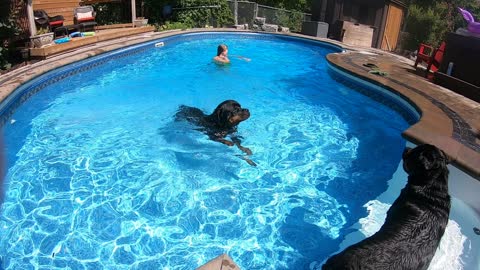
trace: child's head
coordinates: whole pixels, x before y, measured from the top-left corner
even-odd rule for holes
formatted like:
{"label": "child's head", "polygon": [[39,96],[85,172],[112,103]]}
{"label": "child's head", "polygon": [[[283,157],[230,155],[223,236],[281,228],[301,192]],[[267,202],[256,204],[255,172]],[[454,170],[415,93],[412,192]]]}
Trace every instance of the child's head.
{"label": "child's head", "polygon": [[217,48],[217,56],[219,56],[224,52],[228,52],[228,47],[226,45],[222,44],[220,44]]}

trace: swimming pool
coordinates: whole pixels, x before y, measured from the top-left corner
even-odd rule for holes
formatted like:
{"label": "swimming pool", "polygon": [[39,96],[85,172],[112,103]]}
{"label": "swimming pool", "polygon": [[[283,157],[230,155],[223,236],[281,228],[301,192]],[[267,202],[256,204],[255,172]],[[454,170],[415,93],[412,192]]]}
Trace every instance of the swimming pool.
{"label": "swimming pool", "polygon": [[[2,259],[7,269],[71,267],[75,269],[193,269],[221,253],[227,253],[244,269],[307,269],[337,251],[356,222],[368,215],[364,205],[387,190],[388,183],[398,166],[405,143],[400,133],[417,120],[416,112],[382,93],[363,88],[353,80],[340,76],[326,65],[325,55],[340,49],[332,46],[306,40],[267,35],[218,33],[214,34],[191,34],[162,40],[163,46],[154,46],[159,41],[97,58],[58,70],[25,86],[26,91],[41,86],[42,90],[27,100],[15,111],[5,129],[9,166],[8,177],[9,187],[0,222],[0,250],[7,250]],[[251,167],[239,157],[240,151],[211,141],[187,124],[173,122],[173,116],[180,104],[199,107],[210,113],[224,99],[235,99],[252,112],[251,118],[238,126],[244,145],[254,151],[251,157],[259,167]],[[249,62],[233,58],[230,66],[218,66],[210,62],[219,43],[228,43],[231,55],[237,54],[253,59]]]}

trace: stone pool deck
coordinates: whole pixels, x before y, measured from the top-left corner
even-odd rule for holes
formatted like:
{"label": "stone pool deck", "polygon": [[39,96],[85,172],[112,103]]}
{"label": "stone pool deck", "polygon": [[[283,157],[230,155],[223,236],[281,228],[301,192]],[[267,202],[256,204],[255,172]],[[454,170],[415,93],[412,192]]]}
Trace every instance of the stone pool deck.
{"label": "stone pool deck", "polygon": [[[406,130],[402,134],[406,139],[416,144],[427,143],[435,145],[447,153],[454,165],[480,181],[480,104],[454,92],[434,84],[417,75],[412,62],[407,59],[402,59],[398,56],[383,52],[384,51],[370,51],[371,54],[367,54],[363,51],[350,51],[340,54],[331,54],[327,56],[328,61],[342,70],[379,85],[405,98],[421,111],[421,120]],[[387,72],[388,76],[381,76],[369,73],[371,69],[362,65],[367,63],[372,63],[377,65],[381,71]]]}
{"label": "stone pool deck", "polygon": [[[329,42],[343,47],[347,52],[330,54],[327,58],[330,63],[342,70],[390,90],[402,96],[421,111],[421,117],[420,121],[403,132],[404,137],[415,144],[424,143],[434,144],[446,152],[452,160],[453,164],[476,179],[480,181],[480,104],[444,88],[431,83],[416,74],[411,60],[376,49],[351,47],[335,41],[296,34],[278,34]],[[173,35],[187,33],[211,31],[243,31],[228,29],[195,29],[183,31],[179,30],[147,33],[101,42],[69,52],[29,65],[0,76],[0,100],[4,100],[20,85],[50,70],[110,51],[137,44]],[[376,64],[381,70],[387,72],[388,76],[381,76],[369,73],[371,69],[363,66],[366,62]],[[3,115],[0,119],[0,124],[4,125],[11,115],[11,112]]]}

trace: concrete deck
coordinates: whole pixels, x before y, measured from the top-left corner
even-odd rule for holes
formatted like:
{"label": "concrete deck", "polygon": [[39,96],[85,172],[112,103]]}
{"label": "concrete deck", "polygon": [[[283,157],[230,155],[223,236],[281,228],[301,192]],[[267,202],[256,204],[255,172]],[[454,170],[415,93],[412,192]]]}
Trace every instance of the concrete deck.
{"label": "concrete deck", "polygon": [[[384,87],[403,96],[421,110],[422,116],[420,121],[403,132],[403,136],[410,141],[417,144],[422,143],[434,144],[443,150],[451,157],[453,164],[480,181],[480,104],[442,87],[432,84],[422,77],[415,74],[412,61],[380,50],[369,48],[353,48],[331,40],[315,38],[296,34],[283,34],[287,35],[329,42],[339,45],[345,48],[348,52],[331,54],[327,56],[328,61],[335,66],[347,72]],[[199,30],[175,31],[148,33],[105,41],[99,41],[87,47],[82,47],[66,53],[61,54],[40,62],[30,65],[0,76],[0,100],[4,99],[20,85],[50,70],[90,57],[127,46],[181,33],[208,31],[240,31],[229,29],[197,29]],[[383,71],[388,72],[388,76],[384,77],[368,73],[370,69],[362,65],[366,63],[374,63]],[[2,118],[1,123],[5,122],[9,115]]]}
{"label": "concrete deck", "polygon": [[[354,51],[341,54],[330,54],[327,58],[331,63],[344,70],[366,80],[380,85],[403,96],[421,110],[421,120],[402,133],[404,137],[415,144],[426,143],[433,144],[445,151],[455,165],[475,178],[480,180],[480,104],[454,92],[431,83],[416,74],[415,70],[408,61],[403,62],[399,60],[397,56],[381,52],[375,55],[366,55],[361,52]],[[372,69],[362,66],[366,63],[374,63],[383,71],[388,72],[388,76],[383,77],[368,73]]]}

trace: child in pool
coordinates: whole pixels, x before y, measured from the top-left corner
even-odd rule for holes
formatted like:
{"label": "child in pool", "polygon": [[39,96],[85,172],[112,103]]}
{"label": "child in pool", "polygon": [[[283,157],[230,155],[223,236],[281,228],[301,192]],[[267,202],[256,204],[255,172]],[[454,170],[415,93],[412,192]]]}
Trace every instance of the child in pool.
{"label": "child in pool", "polygon": [[216,56],[213,58],[215,62],[223,64],[229,64],[230,62],[229,58],[228,57],[228,48],[226,45],[222,44],[220,44],[217,48],[217,56]]}
{"label": "child in pool", "polygon": [[[228,57],[228,47],[224,44],[222,44],[217,47],[217,56],[216,56],[213,58],[216,63],[224,64],[228,64],[230,63],[230,59]],[[249,62],[250,60],[250,59],[245,57],[239,56],[234,56],[242,60]]]}

